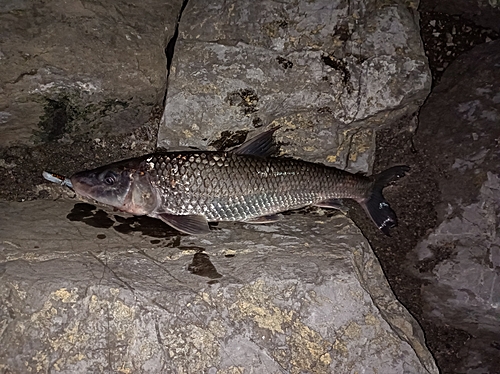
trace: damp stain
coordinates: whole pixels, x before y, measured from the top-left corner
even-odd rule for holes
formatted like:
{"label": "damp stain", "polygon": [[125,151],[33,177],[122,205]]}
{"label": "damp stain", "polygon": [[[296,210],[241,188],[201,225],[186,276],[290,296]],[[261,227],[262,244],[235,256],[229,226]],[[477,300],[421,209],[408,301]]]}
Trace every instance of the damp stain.
{"label": "damp stain", "polygon": [[106,212],[100,209],[96,211],[96,206],[90,204],[84,203],[76,203],[71,211],[66,217],[71,221],[80,221],[90,226],[97,228],[103,228],[107,229],[113,226],[115,222],[110,218]]}
{"label": "damp stain", "polygon": [[[193,274],[211,279],[213,280],[209,282],[210,284],[217,283],[214,280],[222,277],[221,273],[218,273],[215,267],[210,260],[209,256],[205,253],[198,252],[194,254],[192,262],[188,266],[188,270]],[[181,249],[185,247],[180,247]]]}
{"label": "damp stain", "polygon": [[39,124],[39,130],[34,131],[34,135],[43,142],[53,142],[62,138],[65,134],[69,132],[71,123],[74,119],[76,114],[76,109],[71,103],[69,98],[63,96],[56,100],[48,99],[44,108],[44,114],[41,118]]}
{"label": "damp stain", "polygon": [[139,232],[144,235],[156,238],[170,238],[182,235],[180,232],[169,226],[160,220],[146,216],[123,217],[118,215],[113,215],[117,223],[113,228],[115,230],[123,234],[129,234],[133,232]]}
{"label": "damp stain", "polygon": [[[96,208],[96,206],[88,203],[76,203],[71,211],[66,217],[71,221],[75,221],[82,222],[88,225],[96,228],[107,229],[112,228],[118,232],[124,234],[129,234],[137,231],[143,235],[161,239],[173,239],[167,246],[177,247],[180,243],[180,236],[183,235],[160,220],[145,216],[140,216],[124,217],[114,214],[112,219],[107,212]],[[97,235],[97,238],[102,239],[107,237],[102,233]],[[160,239],[156,242],[151,244],[160,244]]]}

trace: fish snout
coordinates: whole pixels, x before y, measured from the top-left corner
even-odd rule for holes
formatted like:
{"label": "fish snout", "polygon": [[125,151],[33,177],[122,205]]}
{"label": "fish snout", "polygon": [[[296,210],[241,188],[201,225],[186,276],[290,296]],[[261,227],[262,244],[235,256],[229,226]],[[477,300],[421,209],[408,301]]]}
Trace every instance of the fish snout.
{"label": "fish snout", "polygon": [[98,179],[96,173],[88,172],[79,172],[74,174],[69,178],[73,187],[74,191],[80,194],[89,196],[88,195],[91,189],[98,184]]}

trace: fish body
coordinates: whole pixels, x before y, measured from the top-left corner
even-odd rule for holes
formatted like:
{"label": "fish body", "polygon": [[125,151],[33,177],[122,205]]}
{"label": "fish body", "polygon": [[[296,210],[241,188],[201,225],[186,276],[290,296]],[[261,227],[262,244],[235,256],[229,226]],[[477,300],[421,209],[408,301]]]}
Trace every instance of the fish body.
{"label": "fish body", "polygon": [[191,234],[205,233],[209,231],[208,222],[237,221],[258,223],[274,221],[277,213],[312,205],[334,208],[338,206],[338,199],[352,198],[362,204],[379,228],[387,234],[388,229],[396,224],[396,216],[382,197],[382,188],[393,180],[403,175],[409,169],[404,166],[395,167],[373,178],[351,173],[332,167],[300,160],[266,157],[272,147],[269,139],[275,130],[271,130],[233,152],[205,152],[201,151],[156,153],[115,163],[95,169],[76,173],[70,179],[77,194],[136,215],[146,215],[160,219],[181,231]]}

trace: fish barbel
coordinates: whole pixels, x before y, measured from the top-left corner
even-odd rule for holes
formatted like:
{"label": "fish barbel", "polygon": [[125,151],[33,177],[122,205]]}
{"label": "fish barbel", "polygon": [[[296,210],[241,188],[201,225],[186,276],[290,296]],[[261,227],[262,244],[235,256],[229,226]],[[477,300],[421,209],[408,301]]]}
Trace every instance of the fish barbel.
{"label": "fish barbel", "polygon": [[298,160],[268,157],[276,149],[272,138],[276,128],[267,131],[248,141],[232,152],[193,151],[156,153],[121,161],[94,169],[75,173],[70,179],[73,188],[78,195],[135,215],[146,215],[160,219],[180,231],[189,234],[201,234],[209,232],[208,222],[227,221],[238,221],[254,223],[272,222],[277,219],[276,213],[312,205],[328,208],[339,208],[339,199],[353,199],[362,205],[379,229],[388,235],[389,229],[397,224],[396,216],[382,195],[383,188],[410,169],[406,166],[396,166],[372,177],[354,174],[332,167]]}

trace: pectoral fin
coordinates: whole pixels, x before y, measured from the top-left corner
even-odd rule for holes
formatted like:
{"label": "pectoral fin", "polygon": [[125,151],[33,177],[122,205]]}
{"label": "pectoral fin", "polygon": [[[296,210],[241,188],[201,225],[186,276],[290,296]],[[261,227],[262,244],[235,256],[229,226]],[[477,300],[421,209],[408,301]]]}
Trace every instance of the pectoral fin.
{"label": "pectoral fin", "polygon": [[174,215],[166,213],[158,214],[158,218],[159,218],[166,223],[181,232],[194,235],[206,234],[210,232],[208,222],[204,216],[200,215]]}

